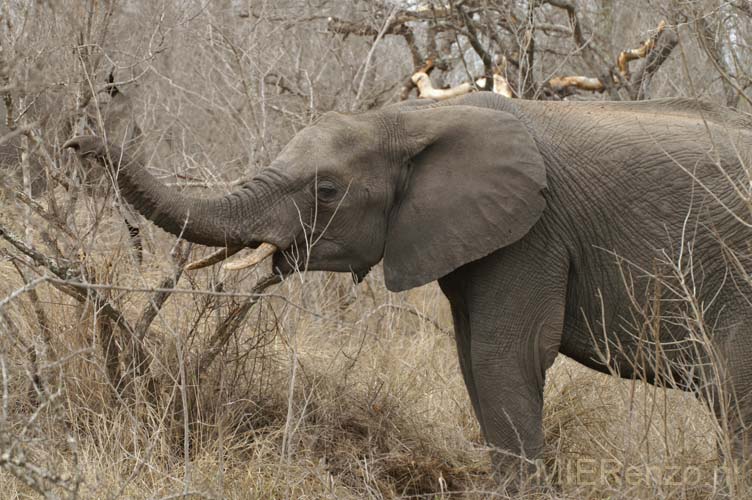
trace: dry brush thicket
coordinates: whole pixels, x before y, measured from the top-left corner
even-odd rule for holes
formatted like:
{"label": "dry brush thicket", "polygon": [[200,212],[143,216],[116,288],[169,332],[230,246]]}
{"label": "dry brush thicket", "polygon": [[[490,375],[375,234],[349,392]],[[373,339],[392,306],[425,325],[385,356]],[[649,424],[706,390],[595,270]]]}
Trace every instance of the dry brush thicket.
{"label": "dry brush thicket", "polygon": [[[289,138],[326,110],[361,111],[408,97],[413,92],[412,75],[430,64],[435,87],[454,86],[484,76],[503,76],[516,99],[635,99],[688,94],[750,111],[752,8],[747,0],[634,0],[458,0],[445,2],[297,0],[257,1],[3,0],[0,12],[0,84],[7,127],[0,143],[12,143],[20,155],[14,164],[2,166],[0,233],[0,483],[3,499],[33,496],[99,498],[247,498],[482,497],[499,495],[458,368],[447,305],[436,285],[395,296],[385,291],[378,268],[358,287],[348,276],[324,273],[292,276],[282,283],[253,272],[181,271],[187,261],[208,255],[210,251],[181,243],[143,222],[144,262],[134,259],[111,182],[86,186],[86,171],[59,146],[85,126],[101,130],[105,117],[86,122],[88,110],[106,109],[111,70],[118,89],[130,97],[154,173],[172,185],[198,193],[230,190],[237,179],[254,174],[277,154]],[[545,418],[547,448],[538,497],[607,498],[701,498],[749,493],[738,474],[722,470],[715,439],[724,433],[693,395],[596,374],[560,358],[547,377]],[[48,189],[31,200],[30,165],[43,165]],[[649,329],[655,318],[644,310],[635,315],[637,329]]]}

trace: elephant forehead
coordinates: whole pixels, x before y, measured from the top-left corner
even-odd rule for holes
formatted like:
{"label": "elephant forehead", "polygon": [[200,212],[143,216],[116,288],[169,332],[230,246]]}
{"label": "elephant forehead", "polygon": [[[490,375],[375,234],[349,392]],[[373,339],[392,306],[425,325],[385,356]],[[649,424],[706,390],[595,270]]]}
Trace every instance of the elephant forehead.
{"label": "elephant forehead", "polygon": [[326,116],[297,134],[288,144],[279,156],[279,160],[283,161],[290,170],[319,171],[346,167],[363,163],[378,153],[379,136],[377,127],[370,124],[348,119],[342,115],[333,117]]}

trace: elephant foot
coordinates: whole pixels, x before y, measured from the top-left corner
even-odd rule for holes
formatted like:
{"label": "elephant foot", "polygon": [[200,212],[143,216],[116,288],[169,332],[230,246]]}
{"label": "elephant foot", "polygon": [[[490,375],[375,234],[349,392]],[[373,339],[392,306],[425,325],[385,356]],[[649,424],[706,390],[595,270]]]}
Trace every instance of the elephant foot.
{"label": "elephant foot", "polygon": [[529,495],[538,495],[544,493],[555,493],[557,485],[552,482],[542,459],[532,459],[504,450],[497,449],[492,451],[493,477],[497,485],[496,493],[512,498],[525,497]]}

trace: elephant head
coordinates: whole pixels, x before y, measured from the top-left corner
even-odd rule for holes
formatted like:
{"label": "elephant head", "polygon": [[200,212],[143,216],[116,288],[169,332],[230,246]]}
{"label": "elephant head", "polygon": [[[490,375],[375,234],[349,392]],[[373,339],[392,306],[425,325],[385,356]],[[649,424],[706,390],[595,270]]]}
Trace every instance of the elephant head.
{"label": "elephant head", "polygon": [[223,256],[248,246],[256,249],[248,258],[225,265],[230,268],[245,267],[273,254],[273,266],[285,274],[298,269],[352,272],[359,280],[383,257],[386,285],[392,292],[426,284],[521,238],[535,223],[546,206],[542,192],[546,185],[545,167],[531,134],[515,116],[503,111],[463,105],[393,106],[360,114],[328,113],[296,135],[269,167],[228,195],[205,199],[186,196],[160,182],[147,171],[138,156],[95,137],[76,137],[65,145],[111,168],[123,196],[143,215],[168,232],[199,244],[224,247]]}

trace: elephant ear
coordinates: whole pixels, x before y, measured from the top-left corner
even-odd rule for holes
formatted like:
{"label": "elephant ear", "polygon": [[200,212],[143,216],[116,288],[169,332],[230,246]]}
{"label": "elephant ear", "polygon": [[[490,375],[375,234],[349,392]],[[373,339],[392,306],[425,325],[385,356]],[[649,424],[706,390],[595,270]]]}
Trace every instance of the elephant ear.
{"label": "elephant ear", "polygon": [[543,160],[531,135],[517,118],[506,112],[468,106],[444,106],[405,111],[399,115],[413,144],[405,174],[406,182],[397,194],[396,204],[390,217],[384,254],[384,269],[387,288],[393,291],[401,291],[428,283],[448,274],[463,265],[487,255],[522,238],[539,219],[545,207],[542,191],[546,186],[546,174]]}

